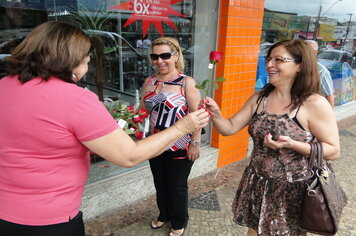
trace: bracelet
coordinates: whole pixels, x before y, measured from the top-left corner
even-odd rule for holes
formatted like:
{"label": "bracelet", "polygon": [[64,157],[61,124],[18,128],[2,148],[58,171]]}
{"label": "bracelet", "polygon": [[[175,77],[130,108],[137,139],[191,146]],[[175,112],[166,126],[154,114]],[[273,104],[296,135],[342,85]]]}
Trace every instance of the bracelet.
{"label": "bracelet", "polygon": [[197,140],[192,140],[191,144],[195,146],[200,146],[201,142]]}

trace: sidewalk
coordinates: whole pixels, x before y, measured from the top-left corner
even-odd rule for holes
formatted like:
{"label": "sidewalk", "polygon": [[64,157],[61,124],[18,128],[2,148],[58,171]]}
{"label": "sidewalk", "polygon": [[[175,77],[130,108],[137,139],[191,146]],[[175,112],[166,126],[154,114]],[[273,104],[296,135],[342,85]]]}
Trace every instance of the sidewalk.
{"label": "sidewalk", "polygon": [[[214,171],[203,176],[189,181],[189,193],[190,201],[189,210],[190,220],[184,236],[199,236],[203,235],[212,236],[235,236],[246,235],[246,228],[239,226],[232,221],[231,204],[243,171],[248,162],[248,158],[222,168],[218,171]],[[337,177],[347,194],[349,201],[343,212],[339,227],[339,236],[356,236],[356,196],[356,186],[353,182],[355,177],[356,161],[356,151],[354,147],[356,143],[356,103],[354,103],[335,108],[335,112],[338,122],[340,136],[341,150],[341,157],[334,162],[334,167]],[[108,215],[86,222],[87,236],[135,236],[139,235],[148,236],[167,236],[170,228],[168,223],[160,229],[152,230],[149,226],[149,222],[157,217],[158,212],[156,208],[155,197],[152,197],[136,204],[125,207]]]}

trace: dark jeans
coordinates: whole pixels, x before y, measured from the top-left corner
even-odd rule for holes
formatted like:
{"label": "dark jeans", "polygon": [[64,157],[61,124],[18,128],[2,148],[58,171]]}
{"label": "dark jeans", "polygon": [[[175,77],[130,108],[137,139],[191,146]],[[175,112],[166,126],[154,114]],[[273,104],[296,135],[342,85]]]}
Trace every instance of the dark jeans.
{"label": "dark jeans", "polygon": [[3,236],[85,236],[84,224],[82,217],[82,212],[79,212],[75,217],[68,222],[50,225],[40,226],[34,226],[24,225],[13,223],[0,219],[0,235]]}
{"label": "dark jeans", "polygon": [[189,219],[188,212],[188,188],[187,181],[193,164],[194,163],[187,158],[187,150],[180,150],[176,151],[167,151],[156,157],[150,160],[150,165],[154,180],[154,184],[156,189],[157,204],[160,212],[158,220],[163,222],[170,221],[173,229],[180,229],[186,227]]}

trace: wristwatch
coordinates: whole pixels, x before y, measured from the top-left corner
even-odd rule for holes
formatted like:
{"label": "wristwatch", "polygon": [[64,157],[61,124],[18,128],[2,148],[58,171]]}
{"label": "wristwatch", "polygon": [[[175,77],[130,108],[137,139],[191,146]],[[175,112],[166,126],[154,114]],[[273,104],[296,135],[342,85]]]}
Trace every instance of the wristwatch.
{"label": "wristwatch", "polygon": [[197,140],[192,140],[191,144],[195,146],[200,146],[201,142]]}

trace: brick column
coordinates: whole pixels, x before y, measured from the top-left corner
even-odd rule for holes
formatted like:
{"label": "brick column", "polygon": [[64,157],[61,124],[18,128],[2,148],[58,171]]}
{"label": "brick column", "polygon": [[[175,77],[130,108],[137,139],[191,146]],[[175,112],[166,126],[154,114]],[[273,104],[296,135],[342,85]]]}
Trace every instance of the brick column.
{"label": "brick column", "polygon": [[[218,32],[218,43],[217,50],[224,53],[224,59],[216,65],[216,77],[225,77],[227,80],[215,92],[214,97],[220,107],[225,118],[229,118],[238,111],[240,110],[249,97],[253,94],[255,85],[258,56],[262,26],[264,7],[264,0],[220,0],[220,12]],[[223,137],[213,127],[212,138],[212,146],[219,149],[218,168],[222,167],[246,157],[248,146],[248,137],[247,128],[245,128],[233,136]]]}

